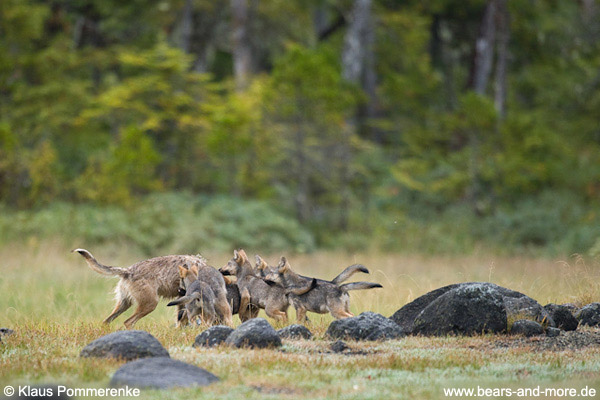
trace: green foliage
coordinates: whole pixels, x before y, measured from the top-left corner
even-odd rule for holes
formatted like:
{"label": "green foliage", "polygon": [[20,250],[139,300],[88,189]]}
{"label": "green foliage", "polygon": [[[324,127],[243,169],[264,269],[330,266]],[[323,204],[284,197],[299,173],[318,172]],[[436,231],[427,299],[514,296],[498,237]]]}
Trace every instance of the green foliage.
{"label": "green foliage", "polygon": [[154,148],[151,140],[135,127],[131,126],[123,131],[120,142],[109,147],[107,156],[90,162],[87,168],[76,182],[77,192],[82,199],[107,204],[127,204],[131,202],[135,194],[152,192],[161,189],[161,182],[153,176],[160,160],[160,155]]}
{"label": "green foliage", "polygon": [[[587,2],[508,2],[510,21],[505,112],[498,113],[494,96],[497,73],[493,67],[487,89],[480,95],[470,91],[474,49],[487,0],[383,2],[373,3],[372,67],[355,85],[345,82],[342,63],[353,1],[251,2],[247,19],[248,49],[253,57],[248,85],[241,91],[233,82],[232,4],[198,0],[76,0],[41,1],[5,0],[0,3],[0,203],[21,222],[5,219],[4,232],[9,237],[67,235],[71,227],[53,219],[64,218],[76,225],[74,236],[100,241],[125,240],[146,251],[171,248],[193,252],[197,242],[226,251],[237,245],[306,251],[318,245],[359,250],[373,247],[440,252],[469,252],[481,245],[513,251],[536,248],[554,252],[583,252],[600,248],[594,211],[600,204],[600,79],[600,20]],[[182,44],[186,21],[194,25],[188,47]],[[188,20],[184,19],[184,5],[192,4]]]}
{"label": "green foliage", "polygon": [[57,238],[67,246],[87,247],[103,244],[128,244],[149,256],[164,253],[186,253],[193,254],[210,250],[228,252],[237,246],[263,252],[282,251],[305,252],[313,250],[315,245],[312,235],[292,218],[276,210],[267,202],[242,200],[228,197],[202,198],[188,194],[165,193],[150,196],[127,209],[117,206],[76,205],[65,203],[54,203],[47,207],[30,211],[16,211],[0,207],[0,234],[6,242],[23,241],[36,242],[42,239]]}

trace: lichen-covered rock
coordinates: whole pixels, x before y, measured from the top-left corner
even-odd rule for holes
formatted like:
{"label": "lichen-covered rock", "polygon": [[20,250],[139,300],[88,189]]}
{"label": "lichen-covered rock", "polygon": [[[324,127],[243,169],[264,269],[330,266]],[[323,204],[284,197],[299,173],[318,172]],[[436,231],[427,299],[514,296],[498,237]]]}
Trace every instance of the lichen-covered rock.
{"label": "lichen-covered rock", "polygon": [[224,342],[227,338],[227,337],[235,330],[227,326],[221,325],[216,325],[218,326],[213,326],[204,331],[196,337],[194,342],[193,347],[212,347],[217,346]]}
{"label": "lichen-covered rock", "polygon": [[577,319],[578,319],[581,325],[595,327],[600,325],[600,303],[591,303],[581,308],[577,315]]}
{"label": "lichen-covered rock", "polygon": [[312,334],[309,329],[302,325],[298,324],[294,324],[283,328],[277,331],[278,335],[282,338],[289,339],[311,339],[313,335]]}
{"label": "lichen-covered rock", "polygon": [[282,345],[281,339],[277,333],[269,323],[264,318],[255,318],[247,321],[242,324],[233,332],[229,335],[225,342],[231,346],[239,348],[243,347],[254,348],[278,347]]}
{"label": "lichen-covered rock", "polygon": [[563,305],[559,305],[550,303],[543,307],[550,315],[555,323],[557,328],[565,331],[569,331],[576,330],[580,322],[573,316],[573,314],[569,308]]}
{"label": "lichen-covered rock", "polygon": [[558,328],[548,327],[546,331],[546,336],[551,337],[555,337],[560,336],[561,332],[562,331]]}
{"label": "lichen-covered rock", "polygon": [[405,335],[398,324],[380,314],[369,312],[362,312],[359,316],[341,319],[333,321],[329,326],[326,332],[326,336],[335,339],[340,339],[363,340],[371,341],[391,339],[396,339]]}
{"label": "lichen-covered rock", "polygon": [[101,337],[93,341],[84,347],[80,353],[80,357],[118,358],[126,360],[131,360],[148,357],[169,357],[169,353],[156,338],[147,332],[138,330],[130,331],[119,331]]}
{"label": "lichen-covered rock", "polygon": [[123,365],[116,371],[111,380],[111,386],[130,386],[140,388],[146,388],[163,389],[179,387],[200,386],[205,386],[210,384],[219,380],[215,375],[199,367],[166,357],[155,357],[153,358],[147,358],[127,363]]}
{"label": "lichen-covered rock", "polygon": [[350,350],[349,346],[343,341],[342,340],[338,340],[331,344],[330,348],[333,352],[337,353],[341,353],[347,350]]}
{"label": "lichen-covered rock", "polygon": [[542,335],[544,332],[542,325],[534,321],[523,319],[522,320],[518,320],[513,323],[510,333],[516,335],[522,335],[526,337],[536,336],[537,335]]}
{"label": "lichen-covered rock", "polygon": [[407,333],[429,335],[464,334],[472,334],[492,332],[506,332],[508,319],[528,318],[554,327],[554,322],[548,312],[536,301],[521,293],[487,282],[469,282],[450,285],[437,289],[422,296],[398,310],[391,318],[400,325]]}

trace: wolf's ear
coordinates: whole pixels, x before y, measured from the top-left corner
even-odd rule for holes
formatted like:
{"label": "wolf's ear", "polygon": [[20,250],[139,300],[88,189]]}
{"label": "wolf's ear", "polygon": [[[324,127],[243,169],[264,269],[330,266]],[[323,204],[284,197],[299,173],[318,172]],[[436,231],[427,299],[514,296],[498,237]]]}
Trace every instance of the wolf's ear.
{"label": "wolf's ear", "polygon": [[286,258],[287,257],[282,256],[280,262],[278,266],[278,271],[279,273],[283,273],[287,271],[289,268],[289,264]]}
{"label": "wolf's ear", "polygon": [[241,258],[242,263],[246,263],[244,262],[248,261],[248,258],[244,250],[242,249],[241,248],[238,252],[238,253]]}
{"label": "wolf's ear", "polygon": [[199,274],[199,269],[197,265],[194,265],[190,267],[189,271],[195,275],[196,277],[197,278]]}
{"label": "wolf's ear", "polygon": [[233,255],[234,253],[234,257],[233,258],[236,263],[241,264],[242,258],[238,250],[234,250]]}
{"label": "wolf's ear", "polygon": [[180,278],[183,279],[186,277],[189,272],[184,266],[179,265],[178,267],[179,273]]}
{"label": "wolf's ear", "polygon": [[263,270],[267,267],[267,263],[258,255],[255,256],[256,260],[256,267],[259,269]]}

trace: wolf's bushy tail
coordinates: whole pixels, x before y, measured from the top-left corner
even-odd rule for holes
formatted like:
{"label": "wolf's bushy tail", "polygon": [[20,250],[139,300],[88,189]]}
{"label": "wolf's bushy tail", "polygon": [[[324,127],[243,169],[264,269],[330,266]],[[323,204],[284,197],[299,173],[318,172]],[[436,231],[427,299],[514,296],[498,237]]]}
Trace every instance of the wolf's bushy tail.
{"label": "wolf's bushy tail", "polygon": [[90,252],[84,249],[79,248],[71,251],[76,252],[83,256],[88,265],[95,271],[103,275],[112,276],[128,277],[128,273],[126,269],[118,267],[108,266],[101,264],[94,258]]}
{"label": "wolf's bushy tail", "polygon": [[332,280],[331,282],[338,286],[343,282],[350,278],[354,273],[361,272],[368,274],[369,274],[369,270],[363,265],[359,264],[355,264],[348,267]]}
{"label": "wolf's bushy tail", "polygon": [[346,291],[353,290],[360,290],[367,289],[380,288],[384,287],[381,284],[369,282],[352,282],[354,283],[349,283],[341,285],[340,288],[346,290]]}

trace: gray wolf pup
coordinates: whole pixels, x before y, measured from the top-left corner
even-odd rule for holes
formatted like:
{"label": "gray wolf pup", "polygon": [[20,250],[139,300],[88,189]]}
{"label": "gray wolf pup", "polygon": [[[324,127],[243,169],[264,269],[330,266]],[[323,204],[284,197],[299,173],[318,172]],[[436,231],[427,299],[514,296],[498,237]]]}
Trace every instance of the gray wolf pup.
{"label": "gray wolf pup", "polygon": [[[316,284],[313,289],[303,294],[289,293],[289,299],[296,309],[297,319],[298,323],[307,320],[305,312],[309,311],[321,314],[329,313],[337,319],[354,316],[349,310],[349,296],[348,291],[355,290],[377,288],[382,288],[381,284],[368,282],[357,282],[344,284],[340,284],[351,277],[350,276],[357,272],[369,273],[368,269],[362,265],[356,264],[348,267],[332,280],[328,281],[320,279],[316,279]],[[266,282],[272,286],[276,285],[285,288],[299,286],[303,280],[314,279],[296,274],[285,257],[282,257],[276,271],[269,274],[264,278]]]}
{"label": "gray wolf pup", "polygon": [[[194,322],[199,316],[203,322],[208,324],[212,324],[219,319],[215,310],[216,297],[210,286],[205,282],[197,278],[197,269],[195,265],[188,269],[183,266],[179,266],[180,277],[186,288],[186,294],[183,296],[167,304],[167,306],[181,305],[185,306],[185,310],[187,315],[187,321]],[[185,322],[185,318],[179,318],[180,325]],[[186,279],[191,276],[195,279]]]}
{"label": "gray wolf pup", "polygon": [[258,276],[255,270],[252,266],[244,250],[234,250],[234,257],[223,267],[219,271],[226,275],[235,275],[237,278],[237,284],[241,295],[239,314],[240,320],[244,321],[256,316],[252,307],[264,309],[268,316],[279,321],[287,322],[287,310],[290,304],[287,295],[291,292],[304,293],[311,289],[311,283],[304,281],[297,286],[290,285],[288,289],[281,286],[271,286]]}

